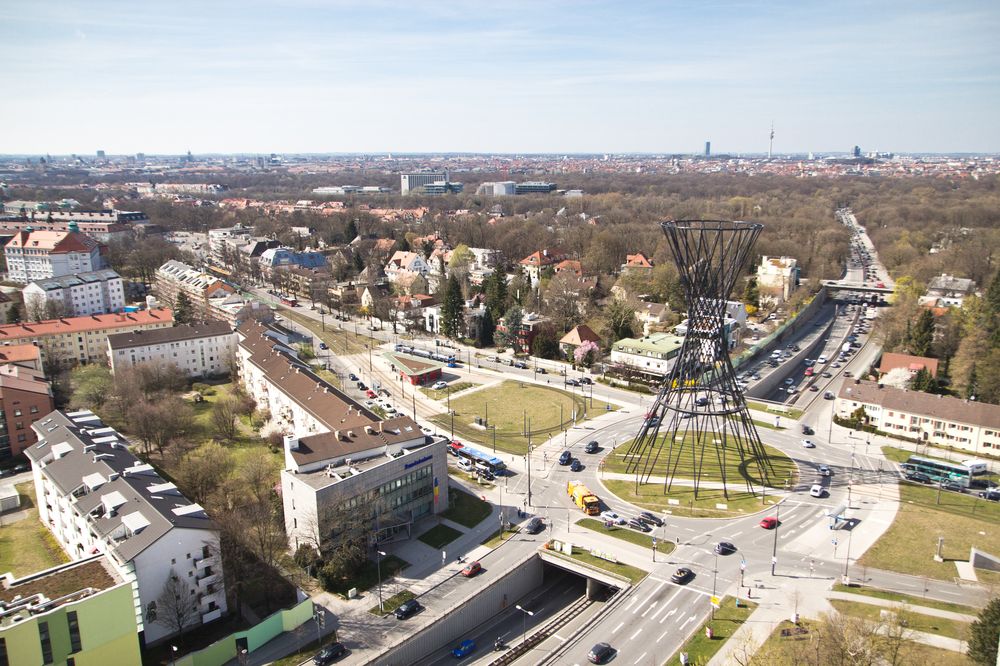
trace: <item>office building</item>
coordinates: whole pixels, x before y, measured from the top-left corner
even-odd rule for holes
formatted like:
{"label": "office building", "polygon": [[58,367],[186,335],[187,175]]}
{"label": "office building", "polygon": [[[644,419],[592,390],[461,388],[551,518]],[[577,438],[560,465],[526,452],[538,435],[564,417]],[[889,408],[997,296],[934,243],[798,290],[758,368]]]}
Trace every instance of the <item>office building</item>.
{"label": "office building", "polygon": [[774,257],[762,256],[761,262],[757,269],[757,283],[759,292],[762,297],[768,297],[780,303],[786,301],[799,285],[799,269],[797,265],[797,260],[791,257]]}
{"label": "office building", "polygon": [[143,363],[167,363],[175,365],[191,378],[219,376],[230,372],[230,365],[235,355],[236,336],[230,324],[224,321],[210,321],[202,323],[118,334],[108,336],[108,352],[112,373]]}
{"label": "office building", "polygon": [[419,191],[426,195],[431,195],[436,196],[462,192],[464,185],[460,183],[442,180],[429,183],[422,186]]}
{"label": "office building", "polygon": [[108,269],[31,281],[22,291],[23,300],[26,311],[30,317],[35,313],[55,313],[56,315],[73,317],[116,312],[123,310],[125,306],[125,295],[123,279],[114,271]]}
{"label": "office building", "polygon": [[401,194],[407,194],[428,184],[438,181],[447,181],[447,173],[433,172],[426,172],[424,173],[406,173],[400,174],[401,186]]}
{"label": "office building", "polygon": [[704,155],[706,157],[710,157],[711,153],[711,144],[710,140],[705,142]]}
{"label": "office building", "polygon": [[512,196],[516,194],[516,183],[513,181],[502,181],[500,182],[483,182],[477,189],[476,194],[480,196]]}
{"label": "office building", "polygon": [[35,422],[52,411],[55,407],[51,387],[43,372],[11,364],[0,365],[0,460],[8,459],[20,455],[23,450],[37,441],[37,437],[31,426]]}
{"label": "office building", "polygon": [[558,186],[554,183],[535,181],[528,181],[520,183],[515,186],[515,194],[519,195],[530,194],[546,194],[555,191]]}
{"label": "office building", "polygon": [[167,624],[157,621],[159,600],[172,575],[179,586],[178,594],[189,595],[193,609],[189,629],[220,618],[227,608],[217,528],[201,506],[185,498],[174,484],[166,481],[129,451],[127,440],[89,411],[70,412],[54,411],[33,425],[40,441],[24,451],[32,465],[39,518],[73,560],[82,560],[103,552],[108,555],[116,570],[132,581],[134,619],[143,645],[155,644],[176,634]]}
{"label": "office building", "polygon": [[37,231],[29,226],[22,231],[17,232],[5,246],[5,255],[8,272],[8,279],[23,284],[36,280],[95,271],[104,267],[100,244],[94,239],[79,232],[78,226],[74,223],[70,223],[68,232]]}

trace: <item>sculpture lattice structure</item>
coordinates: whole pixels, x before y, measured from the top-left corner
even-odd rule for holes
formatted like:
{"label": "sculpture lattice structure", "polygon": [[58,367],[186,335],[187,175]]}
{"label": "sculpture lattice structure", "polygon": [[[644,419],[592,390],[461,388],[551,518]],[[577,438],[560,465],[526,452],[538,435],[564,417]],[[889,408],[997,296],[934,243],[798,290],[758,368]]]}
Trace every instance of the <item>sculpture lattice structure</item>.
{"label": "sculpture lattice structure", "polygon": [[661,225],[672,251],[688,304],[688,329],[673,366],[635,438],[625,453],[626,470],[635,476],[636,489],[656,472],[664,476],[664,492],[668,493],[681,463],[693,476],[694,496],[697,497],[706,460],[714,456],[721,471],[724,495],[728,498],[727,464],[733,455],[738,456],[748,493],[755,494],[752,475],[756,473],[763,488],[774,470],[753,422],[730,360],[725,323],[727,300],[762,228],[761,224],[738,221],[685,220],[665,222]]}

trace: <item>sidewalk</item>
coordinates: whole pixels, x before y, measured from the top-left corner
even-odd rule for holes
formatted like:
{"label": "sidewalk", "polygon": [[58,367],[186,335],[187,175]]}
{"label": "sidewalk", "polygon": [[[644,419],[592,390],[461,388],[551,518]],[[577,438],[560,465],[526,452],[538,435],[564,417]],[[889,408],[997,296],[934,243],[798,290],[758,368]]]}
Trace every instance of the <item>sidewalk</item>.
{"label": "sidewalk", "polygon": [[900,602],[857,594],[833,591],[829,591],[826,595],[827,599],[837,599],[856,602],[893,609],[903,607],[912,612],[935,617],[969,623],[977,620],[976,616],[917,605],[910,605]]}

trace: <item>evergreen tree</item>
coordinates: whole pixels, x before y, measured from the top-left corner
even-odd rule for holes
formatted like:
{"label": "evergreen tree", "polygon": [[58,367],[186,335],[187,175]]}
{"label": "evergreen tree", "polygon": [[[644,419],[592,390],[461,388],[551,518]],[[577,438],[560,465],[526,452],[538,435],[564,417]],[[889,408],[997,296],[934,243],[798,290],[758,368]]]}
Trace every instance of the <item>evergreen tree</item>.
{"label": "evergreen tree", "polygon": [[912,331],[910,348],[912,353],[919,356],[928,356],[931,352],[934,336],[934,330],[935,324],[933,315],[929,309],[924,309],[921,313]]}
{"label": "evergreen tree", "polygon": [[14,302],[8,310],[6,317],[6,324],[14,324],[19,323],[23,320],[24,314],[24,305],[20,302]]}
{"label": "evergreen tree", "polygon": [[560,353],[558,338],[555,327],[552,324],[546,323],[540,326],[532,342],[532,354],[537,357],[547,359],[555,359],[559,357]]}
{"label": "evergreen tree", "polygon": [[461,337],[463,330],[465,306],[460,286],[457,279],[454,275],[449,278],[441,311],[441,331],[448,338],[456,338]]}
{"label": "evergreen tree", "polygon": [[759,291],[756,277],[751,277],[746,280],[743,298],[743,302],[756,308],[759,308]]}
{"label": "evergreen tree", "polygon": [[507,288],[506,277],[503,271],[498,268],[491,275],[486,278],[484,286],[486,298],[486,306],[491,312],[492,318],[495,323],[503,314],[505,310],[507,299]]}
{"label": "evergreen tree", "polygon": [[346,231],[346,237],[348,242],[353,241],[359,234],[357,224],[352,218],[348,223]]}
{"label": "evergreen tree", "polygon": [[911,382],[910,386],[913,390],[930,393],[937,393],[939,388],[936,378],[925,368],[921,368],[914,376]]}
{"label": "evergreen tree", "polygon": [[989,601],[979,614],[977,620],[971,624],[967,655],[974,663],[986,666],[992,666],[997,663],[998,649],[998,642],[997,638],[1000,633],[1000,597],[995,597]]}
{"label": "evergreen tree", "polygon": [[481,348],[493,346],[494,340],[495,324],[490,309],[486,307],[483,315],[480,320],[480,324],[478,329],[477,346]]}
{"label": "evergreen tree", "polygon": [[505,314],[503,318],[505,326],[504,330],[497,330],[495,337],[496,342],[498,346],[506,348],[511,348],[516,354],[519,350],[518,339],[518,335],[523,319],[523,312],[519,306],[512,306]]}
{"label": "evergreen tree", "polygon": [[193,307],[189,298],[185,292],[180,292],[176,298],[174,310],[174,318],[175,324],[191,324],[193,316]]}

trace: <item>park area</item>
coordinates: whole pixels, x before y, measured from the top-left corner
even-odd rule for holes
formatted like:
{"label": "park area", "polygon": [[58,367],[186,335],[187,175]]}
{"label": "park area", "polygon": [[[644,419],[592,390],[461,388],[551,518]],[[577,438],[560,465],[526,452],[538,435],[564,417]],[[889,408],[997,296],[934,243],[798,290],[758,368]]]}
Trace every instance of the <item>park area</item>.
{"label": "park area", "polygon": [[40,521],[37,508],[34,501],[35,496],[33,483],[28,482],[16,485],[16,489],[20,496],[21,505],[17,511],[0,517],[0,574],[10,572],[16,577],[21,577],[70,561],[56,540]]}
{"label": "park area", "polygon": [[[603,401],[590,398],[590,387],[585,387],[585,395],[554,388],[509,380],[494,386],[475,391],[451,401],[451,408],[454,413],[454,436],[458,439],[482,443],[488,448],[492,448],[494,441],[492,426],[496,428],[495,443],[498,450],[522,455],[526,453],[529,439],[524,430],[530,425],[530,440],[538,444],[584,420],[618,408]],[[431,419],[450,433],[452,425],[452,415],[441,414]],[[488,420],[489,429],[475,425],[476,416]]]}

